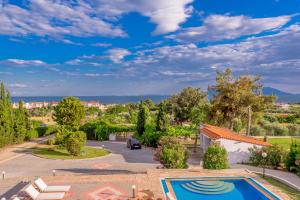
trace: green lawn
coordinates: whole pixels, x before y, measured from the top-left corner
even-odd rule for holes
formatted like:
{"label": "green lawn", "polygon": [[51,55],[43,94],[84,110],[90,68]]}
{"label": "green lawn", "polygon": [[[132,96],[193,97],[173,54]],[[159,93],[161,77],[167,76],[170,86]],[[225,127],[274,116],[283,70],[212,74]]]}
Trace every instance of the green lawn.
{"label": "green lawn", "polygon": [[62,160],[69,159],[82,159],[100,157],[106,155],[110,153],[106,150],[98,148],[89,147],[87,146],[83,147],[82,152],[85,152],[81,155],[77,156],[73,156],[68,153],[67,150],[58,148],[54,146],[50,146],[48,147],[38,147],[31,149],[33,150],[32,153],[37,156],[45,158],[56,159],[64,159]]}
{"label": "green lawn", "polygon": [[275,138],[269,137],[268,140],[268,142],[274,145],[277,144],[280,146],[282,146],[285,150],[289,150],[290,148],[290,147],[292,140],[297,141],[295,142],[300,143],[300,138],[292,138],[294,139],[288,138]]}
{"label": "green lawn", "polygon": [[[272,185],[277,187],[281,189],[284,192],[289,195],[292,199],[296,200],[300,200],[300,192],[299,192],[293,188],[290,187],[277,180],[270,177],[265,177],[264,179]],[[261,178],[263,177],[260,174]]]}

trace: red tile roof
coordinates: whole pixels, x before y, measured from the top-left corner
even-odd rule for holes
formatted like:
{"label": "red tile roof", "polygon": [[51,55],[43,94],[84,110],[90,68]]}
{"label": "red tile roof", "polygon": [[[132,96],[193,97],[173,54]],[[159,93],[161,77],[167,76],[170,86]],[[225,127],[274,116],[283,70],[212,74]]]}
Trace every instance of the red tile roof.
{"label": "red tile roof", "polygon": [[259,145],[264,146],[271,146],[271,144],[262,140],[256,139],[251,137],[240,135],[228,129],[205,124],[201,130],[201,133],[205,134],[205,135],[214,140],[222,138],[225,139],[243,142]]}

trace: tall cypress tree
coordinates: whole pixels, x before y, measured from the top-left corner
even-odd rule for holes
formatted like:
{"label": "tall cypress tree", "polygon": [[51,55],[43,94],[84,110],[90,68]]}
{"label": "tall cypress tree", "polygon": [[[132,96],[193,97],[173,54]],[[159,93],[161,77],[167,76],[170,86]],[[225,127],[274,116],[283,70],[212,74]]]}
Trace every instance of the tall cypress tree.
{"label": "tall cypress tree", "polygon": [[162,103],[159,104],[159,109],[156,120],[156,130],[159,131],[165,131],[167,130],[168,122],[168,121],[165,109],[165,105]]}
{"label": "tall cypress tree", "polygon": [[138,135],[142,136],[145,131],[146,120],[147,116],[146,111],[146,107],[142,101],[139,106],[139,109],[137,123],[137,127],[136,127]]}
{"label": "tall cypress tree", "polygon": [[13,132],[14,134],[13,125],[14,121],[13,116],[13,110],[11,100],[11,96],[8,90],[6,93],[6,126],[8,139],[11,143],[13,140],[14,135]]}
{"label": "tall cypress tree", "polygon": [[5,93],[4,84],[2,81],[0,89],[0,147],[6,146],[7,142],[5,135],[6,135],[5,130],[4,124],[5,124]]}
{"label": "tall cypress tree", "polygon": [[5,89],[4,83],[2,81],[0,89],[0,99],[1,97],[0,104],[0,126],[1,124],[0,133],[0,146],[3,146],[9,144],[13,142],[13,123],[12,125],[13,119],[13,115],[12,110],[11,99],[10,95]]}
{"label": "tall cypress tree", "polygon": [[15,143],[19,143],[23,141],[24,141],[25,138],[27,133],[26,115],[26,111],[23,107],[23,102],[21,101],[19,101],[19,108],[15,110],[14,130],[14,141]]}

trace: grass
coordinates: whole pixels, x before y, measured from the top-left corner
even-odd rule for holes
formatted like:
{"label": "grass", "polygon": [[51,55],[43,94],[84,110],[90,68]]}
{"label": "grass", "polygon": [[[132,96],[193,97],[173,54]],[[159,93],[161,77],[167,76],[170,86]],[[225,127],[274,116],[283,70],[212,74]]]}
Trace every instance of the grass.
{"label": "grass", "polygon": [[[300,192],[299,192],[293,188],[292,188],[285,184],[273,178],[265,176],[267,177],[263,178],[265,180],[270,183],[270,184],[279,188],[293,199],[296,200],[300,200]],[[261,174],[260,177],[262,178]]]}
{"label": "grass", "polygon": [[268,140],[268,142],[274,145],[276,144],[282,147],[283,147],[284,150],[289,150],[290,148],[290,147],[292,140],[293,140],[298,143],[300,143],[300,138],[275,138],[269,137]]}
{"label": "grass", "polygon": [[83,147],[82,152],[85,152],[81,155],[77,156],[73,156],[68,153],[66,149],[61,149],[55,146],[46,146],[41,147],[37,147],[32,149],[32,153],[37,156],[45,158],[54,159],[61,159],[65,160],[70,159],[83,159],[99,157],[109,154],[110,153],[106,150],[98,148],[89,147],[87,146]]}

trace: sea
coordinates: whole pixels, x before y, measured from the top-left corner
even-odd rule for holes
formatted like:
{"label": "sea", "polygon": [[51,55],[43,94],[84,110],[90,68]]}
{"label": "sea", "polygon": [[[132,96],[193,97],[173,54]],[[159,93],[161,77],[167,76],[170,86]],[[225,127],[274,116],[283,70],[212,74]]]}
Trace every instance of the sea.
{"label": "sea", "polygon": [[[95,101],[99,102],[103,104],[117,104],[136,103],[149,99],[150,99],[155,103],[157,103],[169,97],[168,95],[145,95],[141,96],[74,96],[80,99],[82,101]],[[66,96],[13,96],[12,98],[12,102],[15,103],[19,102],[21,100],[25,102],[57,102],[62,100]]]}

